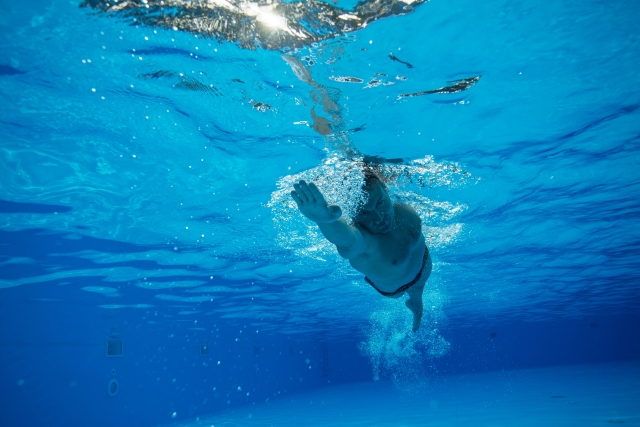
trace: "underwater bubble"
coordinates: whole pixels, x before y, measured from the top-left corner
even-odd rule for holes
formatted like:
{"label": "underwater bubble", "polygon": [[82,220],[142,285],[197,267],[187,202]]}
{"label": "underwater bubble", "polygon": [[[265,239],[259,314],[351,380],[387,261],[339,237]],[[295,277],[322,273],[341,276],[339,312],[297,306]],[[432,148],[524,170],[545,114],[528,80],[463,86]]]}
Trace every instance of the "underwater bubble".
{"label": "underwater bubble", "polygon": [[317,230],[316,225],[299,213],[297,206],[290,194],[294,183],[303,180],[316,184],[329,204],[335,204],[341,207],[344,219],[348,222],[352,222],[358,208],[366,202],[366,194],[362,189],[364,182],[364,176],[361,171],[361,162],[357,160],[347,160],[334,156],[330,156],[318,167],[292,175],[288,175],[280,179],[277,184],[279,189],[273,193],[267,207],[271,208],[274,226],[278,232],[277,243],[282,247],[296,251],[301,255],[314,257],[336,253],[335,249]]}
{"label": "underwater bubble", "polygon": [[[283,248],[294,251],[296,255],[302,258],[309,257],[322,260],[329,255],[339,259],[336,249],[322,235],[315,224],[300,214],[297,207],[290,194],[294,183],[302,179],[316,184],[329,204],[335,204],[341,207],[344,219],[348,222],[352,222],[360,206],[366,203],[366,194],[362,189],[364,178],[362,170],[365,165],[362,157],[347,158],[327,150],[328,155],[320,166],[292,175],[285,176],[277,182],[278,190],[273,192],[267,206],[271,208],[273,224],[277,232],[276,243]],[[404,163],[366,164],[379,175],[387,187],[394,202],[405,204],[413,207],[421,218],[423,222],[422,230],[430,247],[440,247],[452,244],[462,232],[462,224],[451,222],[461,213],[468,209],[466,205],[430,199],[427,195],[430,189],[437,187],[455,188],[478,180],[456,163],[435,161],[431,155]],[[332,143],[339,146],[341,140],[337,138]]]}
{"label": "underwater bubble", "polygon": [[425,288],[423,299],[425,308],[420,329],[416,333],[412,332],[413,314],[398,300],[385,300],[381,302],[382,307],[371,315],[369,324],[365,329],[364,334],[367,338],[359,344],[359,348],[364,355],[370,359],[373,369],[373,379],[377,381],[385,377],[390,377],[399,388],[415,390],[423,386],[430,372],[425,367],[425,363],[435,358],[441,357],[449,351],[450,345],[440,334],[437,326],[442,323],[444,316],[442,309],[444,304],[442,296],[435,285],[431,284],[429,289]]}

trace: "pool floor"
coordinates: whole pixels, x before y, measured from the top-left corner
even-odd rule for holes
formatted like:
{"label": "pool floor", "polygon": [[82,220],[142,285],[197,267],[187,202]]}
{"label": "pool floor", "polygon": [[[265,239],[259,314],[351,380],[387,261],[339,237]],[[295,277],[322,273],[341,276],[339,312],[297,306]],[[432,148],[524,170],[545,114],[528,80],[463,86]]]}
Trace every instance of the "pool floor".
{"label": "pool floor", "polygon": [[332,386],[300,394],[280,397],[265,402],[179,424],[185,426],[324,426],[482,426],[606,426],[614,424],[629,426],[640,426],[640,361],[607,364],[560,366],[556,367],[447,376],[434,376],[416,390],[401,390],[390,382],[377,382]]}

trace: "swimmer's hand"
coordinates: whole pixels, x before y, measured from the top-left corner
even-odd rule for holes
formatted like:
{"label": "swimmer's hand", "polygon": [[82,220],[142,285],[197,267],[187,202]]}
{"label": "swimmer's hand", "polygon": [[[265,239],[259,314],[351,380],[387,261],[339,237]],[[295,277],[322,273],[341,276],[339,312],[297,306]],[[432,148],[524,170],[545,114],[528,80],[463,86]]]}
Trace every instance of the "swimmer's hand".
{"label": "swimmer's hand", "polygon": [[342,211],[340,207],[336,205],[329,205],[320,191],[314,183],[307,184],[304,180],[300,180],[299,183],[294,184],[294,190],[290,193],[302,214],[309,219],[319,224],[324,223],[331,223],[336,221],[342,216]]}

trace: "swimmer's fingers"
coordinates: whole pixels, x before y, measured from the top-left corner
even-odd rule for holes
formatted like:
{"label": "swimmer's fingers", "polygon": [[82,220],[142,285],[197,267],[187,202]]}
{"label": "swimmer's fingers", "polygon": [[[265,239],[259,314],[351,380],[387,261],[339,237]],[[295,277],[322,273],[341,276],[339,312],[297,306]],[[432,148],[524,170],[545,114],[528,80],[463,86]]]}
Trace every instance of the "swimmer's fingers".
{"label": "swimmer's fingers", "polygon": [[318,188],[314,183],[309,183],[309,188],[314,198],[317,202],[326,203],[326,201],[323,195]]}
{"label": "swimmer's fingers", "polygon": [[308,184],[304,180],[300,180],[297,188],[295,184],[294,183],[294,188],[297,190],[300,197],[303,202],[309,201],[310,202],[314,202],[315,198]]}
{"label": "swimmer's fingers", "polygon": [[304,203],[309,201],[308,198],[302,189],[300,184],[296,183],[292,186],[294,186],[294,191],[298,197],[301,203]]}
{"label": "swimmer's fingers", "polygon": [[302,201],[296,192],[297,191],[291,191],[290,193],[292,197],[298,206],[299,207],[301,207],[303,203]]}

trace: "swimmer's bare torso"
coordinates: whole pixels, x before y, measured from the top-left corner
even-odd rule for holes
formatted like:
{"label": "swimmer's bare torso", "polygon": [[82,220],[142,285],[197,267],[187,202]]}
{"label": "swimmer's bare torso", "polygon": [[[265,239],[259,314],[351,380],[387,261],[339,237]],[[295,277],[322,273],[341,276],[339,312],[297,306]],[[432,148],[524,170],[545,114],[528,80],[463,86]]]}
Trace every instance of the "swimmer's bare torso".
{"label": "swimmer's bare torso", "polygon": [[[385,187],[380,183],[367,188],[368,200],[354,219],[354,225],[348,224],[341,216],[341,208],[335,205],[329,206],[321,193],[315,185],[300,181],[291,193],[301,212],[308,218],[317,223],[323,234],[331,243],[335,244],[340,255],[348,259],[353,268],[365,274],[368,280],[381,294],[396,297],[403,295],[405,291],[410,296],[405,305],[414,313],[413,331],[418,331],[422,315],[422,291],[431,271],[431,262],[421,230],[421,221],[414,209],[409,206],[392,203]],[[404,286],[405,290],[399,291]]]}

